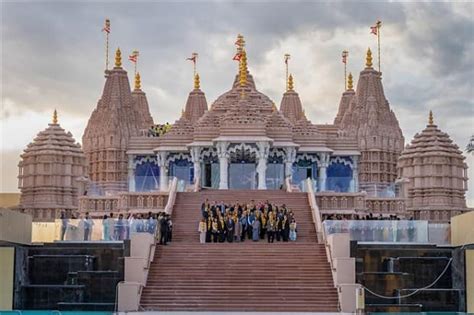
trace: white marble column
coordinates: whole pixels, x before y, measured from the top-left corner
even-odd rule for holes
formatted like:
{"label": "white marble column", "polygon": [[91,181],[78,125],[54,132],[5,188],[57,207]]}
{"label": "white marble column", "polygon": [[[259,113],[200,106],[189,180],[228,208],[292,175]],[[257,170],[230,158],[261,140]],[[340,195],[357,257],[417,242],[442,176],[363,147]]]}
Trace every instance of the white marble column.
{"label": "white marble column", "polygon": [[289,178],[291,183],[292,177],[292,171],[293,163],[295,162],[296,158],[296,149],[293,147],[286,147],[285,149],[286,155],[284,160],[285,166],[285,178]]}
{"label": "white marble column", "polygon": [[194,187],[198,189],[201,185],[201,156],[200,158],[201,151],[201,147],[192,147],[191,150],[191,156],[193,164],[194,170]]}
{"label": "white marble column", "polygon": [[257,166],[258,180],[258,189],[261,190],[265,190],[266,188],[266,175],[267,161],[269,153],[269,150],[270,146],[268,142],[262,141],[256,143],[258,148],[257,156],[258,160]]}
{"label": "white marble column", "polygon": [[319,167],[318,186],[318,191],[326,191],[327,189],[327,168],[329,165],[330,157],[328,153],[323,153],[319,154],[320,163]]}
{"label": "white marble column", "polygon": [[128,190],[131,192],[135,192],[136,190],[135,176],[135,172],[136,166],[134,162],[135,155],[130,154],[128,157],[129,157],[128,166]]}
{"label": "white marble column", "polygon": [[219,159],[220,176],[219,189],[228,189],[228,163],[229,155],[227,151],[227,148],[229,144],[228,142],[218,142],[216,146],[217,152]]}
{"label": "white marble column", "polygon": [[157,160],[160,170],[160,191],[168,191],[168,168],[166,160],[167,160],[167,155],[168,155],[166,151],[161,151],[157,153]]}
{"label": "white marble column", "polygon": [[358,170],[359,156],[353,156],[352,159],[353,162],[352,167],[352,173],[351,188],[351,192],[358,192],[359,190],[359,181]]}

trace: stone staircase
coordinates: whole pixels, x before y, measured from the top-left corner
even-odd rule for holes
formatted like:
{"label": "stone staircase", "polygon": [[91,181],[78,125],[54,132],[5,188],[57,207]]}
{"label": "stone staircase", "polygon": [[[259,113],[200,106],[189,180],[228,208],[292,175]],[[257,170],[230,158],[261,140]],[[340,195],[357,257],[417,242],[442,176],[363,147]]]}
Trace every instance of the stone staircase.
{"label": "stone staircase", "polygon": [[[318,244],[306,193],[288,193],[280,191],[218,191],[210,190],[197,193],[178,193],[173,213],[173,242],[166,246],[159,246],[149,272],[148,280],[141,297],[141,306],[146,310],[181,311],[290,311],[336,312],[338,308],[338,298],[326,256],[324,245]],[[246,241],[242,243],[216,243],[200,244],[197,229],[200,216],[200,205],[205,199],[229,202],[268,201],[277,205],[285,204],[294,212],[298,225],[298,238],[297,242],[267,244],[266,240],[258,242]]]}

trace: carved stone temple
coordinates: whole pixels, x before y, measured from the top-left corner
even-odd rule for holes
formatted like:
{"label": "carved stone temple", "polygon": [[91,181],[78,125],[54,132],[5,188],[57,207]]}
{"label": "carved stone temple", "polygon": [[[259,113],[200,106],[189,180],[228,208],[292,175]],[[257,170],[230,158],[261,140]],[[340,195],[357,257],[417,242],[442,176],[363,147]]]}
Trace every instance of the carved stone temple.
{"label": "carved stone temple", "polygon": [[[466,167],[460,152],[447,135],[431,124],[404,150],[404,138],[397,119],[384,93],[381,73],[373,68],[371,50],[367,51],[365,66],[356,81],[349,73],[347,90],[343,92],[334,124],[314,124],[307,118],[292,75],[288,76],[286,88],[278,108],[273,100],[259,91],[247,64],[247,54],[243,44],[237,49],[240,55],[238,74],[229,78],[230,89],[222,94],[209,107],[197,73],[194,79],[194,89],[189,93],[180,118],[169,128],[154,124],[139,73],[134,76],[134,89],[131,90],[127,71],[123,69],[120,49],[116,52],[114,68],[105,72],[105,83],[102,94],[90,117],[82,139],[87,168],[83,165],[84,154],[55,122],[26,149],[20,164],[20,186],[22,190],[22,205],[34,204],[61,205],[67,209],[76,206],[78,193],[74,188],[72,176],[87,176],[87,189],[79,201],[79,211],[88,211],[97,217],[112,211],[132,212],[155,211],[162,210],[167,201],[170,178],[178,178],[180,191],[196,191],[204,189],[249,190],[278,190],[290,185],[295,189],[304,190],[306,178],[312,178],[318,204],[323,214],[362,215],[369,213],[426,219],[436,221],[448,221],[451,215],[469,210],[465,207]],[[67,188],[40,193],[44,183],[52,178],[42,175],[40,159],[31,157],[31,151],[53,136],[59,138],[47,145],[65,147],[64,153],[75,157],[64,162],[73,165],[54,170],[61,174]]]}

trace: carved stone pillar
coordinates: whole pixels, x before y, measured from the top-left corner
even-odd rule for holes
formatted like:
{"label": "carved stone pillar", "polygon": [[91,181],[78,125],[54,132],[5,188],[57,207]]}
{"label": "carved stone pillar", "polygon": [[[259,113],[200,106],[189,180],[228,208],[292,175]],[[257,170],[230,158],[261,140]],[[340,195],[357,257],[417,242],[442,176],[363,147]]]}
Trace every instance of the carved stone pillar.
{"label": "carved stone pillar", "polygon": [[160,191],[167,191],[168,189],[168,170],[167,161],[166,163],[168,152],[164,151],[161,151],[157,153],[157,160],[160,170]]}
{"label": "carved stone pillar", "polygon": [[329,165],[330,157],[328,153],[321,153],[320,155],[319,153],[320,163],[319,167],[318,186],[318,191],[326,191],[327,189],[327,169]]}
{"label": "carved stone pillar", "polygon": [[220,176],[219,189],[228,189],[228,163],[229,155],[227,151],[227,148],[229,144],[228,142],[218,142],[216,147],[219,160]]}
{"label": "carved stone pillar", "polygon": [[285,166],[285,178],[289,177],[291,182],[292,172],[292,166],[296,159],[296,149],[293,147],[287,147],[286,149],[285,147],[286,155],[284,160]]}
{"label": "carved stone pillar", "polygon": [[257,143],[258,150],[257,155],[258,161],[257,165],[258,181],[258,189],[261,190],[265,190],[266,188],[266,175],[267,161],[269,153],[269,150],[270,146],[268,142],[262,141]]}
{"label": "carved stone pillar", "polygon": [[136,166],[134,162],[135,155],[131,154],[127,157],[129,157],[128,166],[128,190],[131,192],[135,192],[136,190],[135,176],[135,172]]}
{"label": "carved stone pillar", "polygon": [[359,190],[359,185],[358,166],[358,156],[353,156],[352,158],[353,162],[352,169],[352,178],[350,184],[350,191],[353,192],[358,192]]}
{"label": "carved stone pillar", "polygon": [[200,187],[201,179],[201,156],[200,158],[201,152],[201,147],[192,147],[191,150],[191,158],[193,163],[194,171],[194,183],[196,188]]}

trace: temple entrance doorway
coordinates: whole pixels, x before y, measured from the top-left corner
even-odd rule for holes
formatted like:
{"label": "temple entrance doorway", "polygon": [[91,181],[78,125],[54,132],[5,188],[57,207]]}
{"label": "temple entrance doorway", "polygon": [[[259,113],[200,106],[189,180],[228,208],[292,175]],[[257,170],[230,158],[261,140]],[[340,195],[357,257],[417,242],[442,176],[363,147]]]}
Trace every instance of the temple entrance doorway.
{"label": "temple entrance doorway", "polygon": [[281,163],[269,163],[268,165],[267,163],[266,176],[266,185],[267,189],[280,189],[284,182],[284,165]]}
{"label": "temple entrance doorway", "polygon": [[240,144],[234,146],[229,149],[230,160],[229,167],[228,176],[229,189],[257,189],[256,155],[257,149],[251,145]]}
{"label": "temple entrance doorway", "polygon": [[231,163],[229,169],[229,189],[257,189],[257,180],[256,165],[253,163]]}
{"label": "temple entrance doorway", "polygon": [[202,174],[202,186],[206,188],[218,189],[219,185],[220,174],[218,173],[220,172],[218,163],[205,163],[204,165],[203,163]]}

